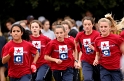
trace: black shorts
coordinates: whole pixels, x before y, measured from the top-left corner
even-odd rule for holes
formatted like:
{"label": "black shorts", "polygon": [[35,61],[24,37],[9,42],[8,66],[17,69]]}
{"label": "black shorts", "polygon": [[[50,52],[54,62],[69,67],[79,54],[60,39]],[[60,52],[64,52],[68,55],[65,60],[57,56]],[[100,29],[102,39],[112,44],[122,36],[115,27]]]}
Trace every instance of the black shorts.
{"label": "black shorts", "polygon": [[6,64],[2,64],[2,59],[0,59],[0,67],[3,67],[7,68],[8,66],[7,62]]}

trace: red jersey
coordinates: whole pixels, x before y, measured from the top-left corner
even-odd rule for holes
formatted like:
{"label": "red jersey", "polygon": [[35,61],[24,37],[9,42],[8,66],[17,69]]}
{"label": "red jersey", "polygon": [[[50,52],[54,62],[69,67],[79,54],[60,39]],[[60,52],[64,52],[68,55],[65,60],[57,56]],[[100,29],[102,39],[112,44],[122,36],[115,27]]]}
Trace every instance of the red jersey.
{"label": "red jersey", "polygon": [[[73,43],[75,38],[71,36],[68,37]],[[80,46],[78,44],[77,49],[78,53],[81,51]]]}
{"label": "red jersey", "polygon": [[124,30],[122,30],[120,34],[120,35],[124,40]]}
{"label": "red jersey", "polygon": [[90,35],[86,35],[84,31],[83,32],[79,32],[76,37],[75,40],[76,42],[80,42],[82,45],[82,55],[81,60],[83,60],[89,63],[89,64],[93,64],[94,58],[95,60],[95,55],[96,55],[95,51],[93,51],[90,47],[89,49],[89,44],[92,44],[94,47],[94,42],[97,37],[101,35],[100,34],[98,31],[93,30],[91,34]]}
{"label": "red jersey", "polygon": [[30,61],[32,53],[35,54],[36,54],[37,49],[29,42],[28,42],[24,40],[20,43],[16,43],[11,40],[10,42],[9,42],[3,47],[2,52],[3,57],[7,55],[10,48],[13,47],[14,47],[14,52],[13,56],[9,59],[8,64],[8,73],[9,77],[18,78],[20,78],[26,74],[31,74],[31,70],[30,66],[31,68],[30,62],[32,61]]}
{"label": "red jersey", "polygon": [[120,50],[120,46],[123,41],[121,37],[119,35],[111,34],[109,36],[105,37],[98,37],[95,41],[95,48],[96,52],[99,52],[100,54],[100,61],[99,59],[100,65],[101,65],[105,68],[109,70],[115,70],[120,68],[120,58],[122,54]]}
{"label": "red jersey", "polygon": [[46,48],[47,43],[51,41],[52,40],[47,37],[43,35],[38,36],[40,37],[35,37],[31,35],[30,38],[31,36],[31,41],[33,45],[37,48],[40,54],[40,57],[39,57],[37,62],[36,65],[38,69],[41,65],[48,63],[49,62],[45,60],[44,57],[44,52],[43,54],[44,50],[45,46]]}
{"label": "red jersey", "polygon": [[64,37],[64,42],[60,42],[56,40],[58,39],[55,39],[48,43],[45,49],[44,53],[47,55],[52,56],[50,57],[55,58],[63,60],[61,64],[58,64],[54,62],[51,62],[51,69],[54,70],[64,70],[68,68],[69,67],[74,67],[74,63],[73,50],[75,50],[75,47],[73,42],[71,41],[69,40],[71,39],[65,38]]}

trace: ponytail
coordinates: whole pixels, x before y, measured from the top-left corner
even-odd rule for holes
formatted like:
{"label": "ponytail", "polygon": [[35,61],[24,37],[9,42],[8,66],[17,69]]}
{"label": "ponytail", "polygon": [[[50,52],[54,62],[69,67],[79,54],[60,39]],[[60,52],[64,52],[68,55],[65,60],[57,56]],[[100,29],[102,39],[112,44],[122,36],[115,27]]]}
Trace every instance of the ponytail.
{"label": "ponytail", "polygon": [[117,29],[117,22],[113,19],[112,14],[109,14],[109,13],[105,15],[105,18],[109,20],[110,20],[111,24],[111,32],[116,33]]}
{"label": "ponytail", "polygon": [[122,30],[123,27],[124,29],[124,16],[119,23],[118,21],[117,28],[117,30]]}
{"label": "ponytail", "polygon": [[23,40],[30,41],[30,36],[31,34],[29,30],[25,30],[23,27],[24,31],[22,37]]}
{"label": "ponytail", "polygon": [[25,30],[20,24],[15,24],[13,25],[12,26],[10,32],[12,33],[13,26],[14,27],[19,27],[22,33],[23,33],[22,38],[23,40],[30,41],[30,34],[31,34],[29,30]]}

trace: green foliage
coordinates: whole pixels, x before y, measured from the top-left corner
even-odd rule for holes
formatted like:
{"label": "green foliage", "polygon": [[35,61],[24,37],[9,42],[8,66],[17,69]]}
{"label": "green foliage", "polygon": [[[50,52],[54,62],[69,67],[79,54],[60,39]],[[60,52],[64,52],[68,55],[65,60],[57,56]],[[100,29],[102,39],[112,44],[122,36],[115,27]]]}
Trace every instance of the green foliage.
{"label": "green foliage", "polygon": [[8,0],[4,2],[6,3],[5,4],[9,5],[7,6],[9,7],[13,7],[15,2],[15,0]]}
{"label": "green foliage", "polygon": [[74,4],[81,8],[83,8],[82,4],[83,6],[85,2],[86,1],[81,0],[77,0],[73,3],[76,3]]}
{"label": "green foliage", "polygon": [[[105,9],[111,8],[115,7],[119,5],[119,3],[123,2],[124,4],[124,1],[122,0],[45,0],[48,2],[52,5],[53,5],[53,6],[56,12],[57,11],[58,11],[62,8],[60,7],[64,7],[63,6],[67,8],[72,4],[76,5],[77,6],[83,8],[81,9],[88,8],[99,8],[99,4],[100,5]],[[38,7],[38,5],[40,5],[39,1],[42,1],[40,0],[25,0],[24,1],[25,5],[26,4],[30,4],[32,7],[34,9]],[[9,7],[14,7],[15,3],[15,1],[19,1],[17,2],[22,1],[23,1],[23,0],[6,0],[4,4],[5,4]]]}
{"label": "green foliage", "polygon": [[106,9],[115,7],[119,5],[119,3],[123,2],[123,0],[98,0],[101,5]]}
{"label": "green foliage", "polygon": [[[49,4],[54,11],[57,12],[61,11],[61,9],[63,9],[68,10],[72,8],[78,9],[81,11],[77,13],[81,14],[84,12],[82,11],[91,10],[95,11],[95,13],[100,14],[104,13],[103,12],[103,11],[114,8],[119,6],[120,2],[122,4],[124,4],[124,0],[8,0],[4,1],[2,0],[0,1],[1,9],[1,13],[7,13],[5,12],[8,10],[12,10],[10,9],[14,8],[21,3],[21,5],[26,5],[27,7],[27,5],[31,7],[31,9],[35,9],[39,7],[40,5],[45,4],[46,4],[46,7],[48,2]],[[1,17],[1,14],[0,15]]]}
{"label": "green foliage", "polygon": [[29,0],[30,4],[31,4],[33,9],[37,7],[38,7],[38,1],[40,0]]}

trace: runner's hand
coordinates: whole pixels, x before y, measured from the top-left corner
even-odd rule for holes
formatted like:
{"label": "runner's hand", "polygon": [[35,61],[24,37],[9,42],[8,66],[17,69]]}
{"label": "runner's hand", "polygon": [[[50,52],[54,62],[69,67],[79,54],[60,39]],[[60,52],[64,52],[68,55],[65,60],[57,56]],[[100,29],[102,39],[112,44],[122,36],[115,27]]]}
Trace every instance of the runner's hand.
{"label": "runner's hand", "polygon": [[32,73],[35,73],[37,69],[36,66],[36,64],[34,63],[31,64],[31,69]]}
{"label": "runner's hand", "polygon": [[62,62],[62,60],[58,59],[57,59],[54,61],[58,64],[61,64]]}

